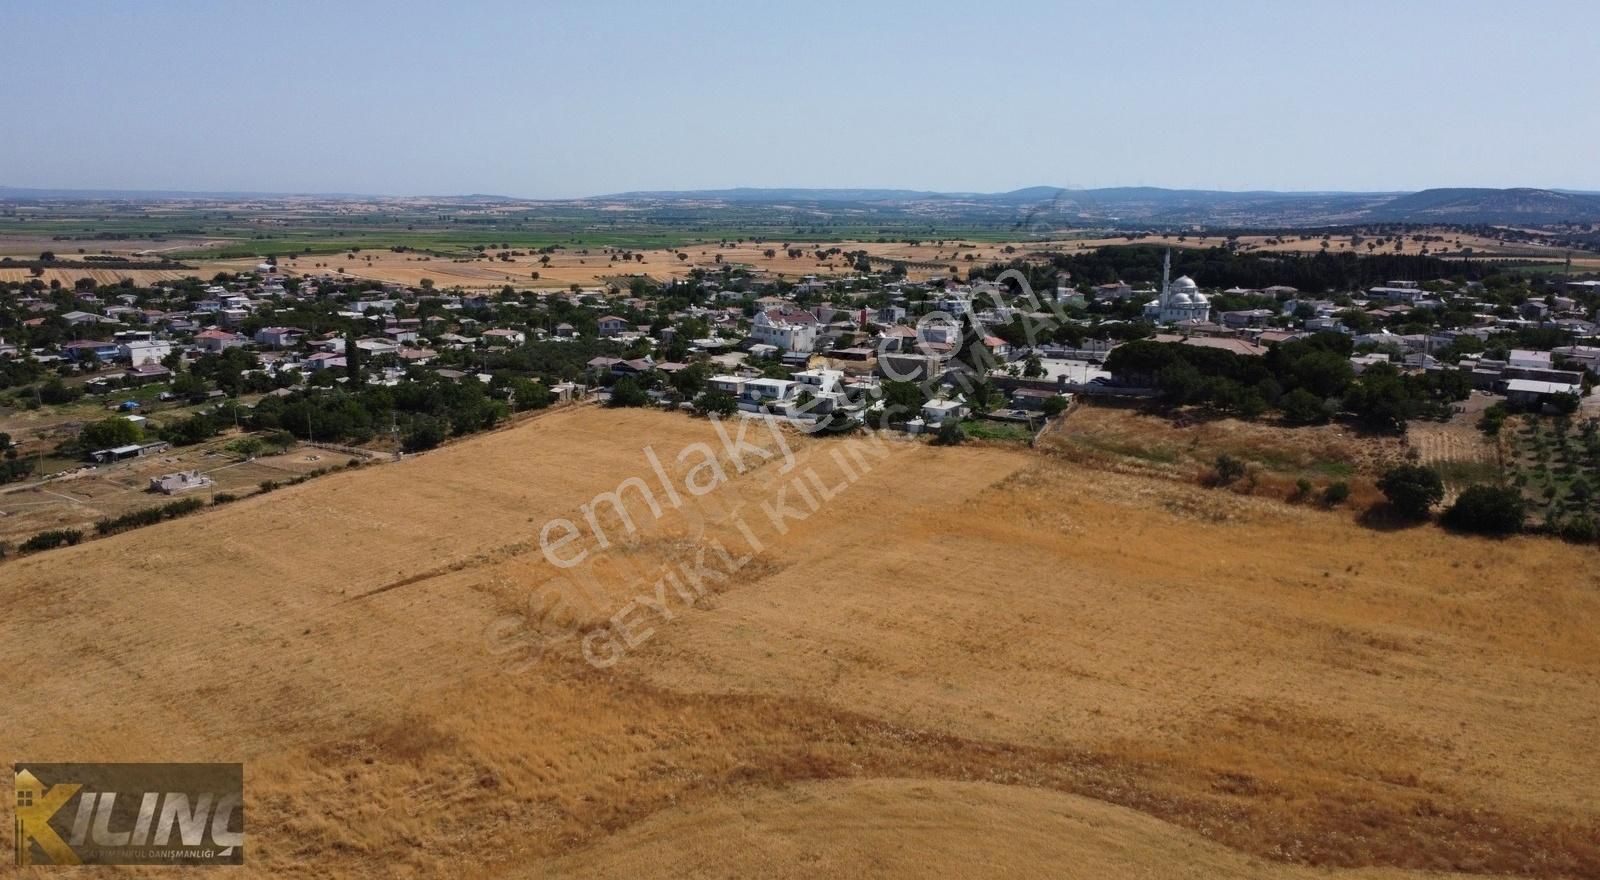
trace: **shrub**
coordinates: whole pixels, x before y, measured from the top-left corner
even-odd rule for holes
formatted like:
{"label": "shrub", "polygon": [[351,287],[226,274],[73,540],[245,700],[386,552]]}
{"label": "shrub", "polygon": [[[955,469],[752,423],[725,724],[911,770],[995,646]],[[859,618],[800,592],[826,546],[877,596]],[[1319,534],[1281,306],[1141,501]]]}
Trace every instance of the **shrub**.
{"label": "shrub", "polygon": [[1509,487],[1481,484],[1466,489],[1444,513],[1443,522],[1450,528],[1465,532],[1489,535],[1506,535],[1521,531],[1526,514],[1525,501],[1518,491]]}
{"label": "shrub", "polygon": [[268,493],[277,489],[281,486],[277,481],[271,480],[260,481],[259,488],[260,493]]}
{"label": "shrub", "polygon": [[1312,496],[1313,488],[1312,483],[1307,478],[1301,478],[1296,481],[1296,488],[1293,499],[1297,501],[1304,500]]}
{"label": "shrub", "polygon": [[[0,484],[21,480],[26,478],[33,472],[35,464],[34,459],[12,458],[0,459]],[[7,450],[8,454],[15,450]]]}
{"label": "shrub", "polygon": [[1350,493],[1350,489],[1347,483],[1341,481],[1330,484],[1324,488],[1321,499],[1323,504],[1330,507],[1338,506],[1348,500]]}
{"label": "shrub", "polygon": [[1577,543],[1593,543],[1600,539],[1600,525],[1592,516],[1585,514],[1580,514],[1561,523],[1557,531],[1560,537],[1570,542]]}
{"label": "shrub", "polygon": [[126,530],[154,524],[166,519],[173,519],[200,510],[206,505],[201,498],[191,497],[135,511],[117,517],[99,520],[95,526],[98,534],[107,535]]}
{"label": "shrub", "polygon": [[230,493],[216,493],[212,498],[212,503],[214,506],[229,503],[237,500],[237,496]]}
{"label": "shrub", "polygon": [[418,416],[413,422],[403,441],[403,449],[407,452],[419,452],[432,449],[440,445],[446,437],[446,426],[443,420],[428,416]]}
{"label": "shrub", "polygon": [[714,414],[725,417],[734,414],[738,408],[737,401],[730,395],[723,392],[713,391],[705,391],[695,401],[695,408],[703,415],[709,415]]}
{"label": "shrub", "polygon": [[1279,405],[1286,419],[1292,422],[1308,424],[1326,421],[1326,413],[1323,407],[1323,401],[1314,394],[1304,389],[1296,389],[1282,396]]}
{"label": "shrub", "polygon": [[1427,466],[1406,464],[1388,470],[1378,482],[1378,488],[1383,492],[1392,508],[1401,515],[1414,520],[1425,519],[1433,506],[1442,500],[1444,492],[1442,480],[1438,472]]}
{"label": "shrub", "polygon": [[1216,458],[1215,463],[1216,480],[1219,485],[1228,485],[1236,481],[1244,475],[1246,470],[1245,464],[1227,453],[1223,453]]}
{"label": "shrub", "polygon": [[52,377],[37,388],[35,404],[41,401],[45,404],[53,405],[68,403],[78,399],[84,394],[82,388],[77,386],[68,386],[58,377]]}
{"label": "shrub", "polygon": [[1048,417],[1054,417],[1060,415],[1067,407],[1067,402],[1066,398],[1059,396],[1046,399],[1042,406],[1044,414]]}
{"label": "shrub", "polygon": [[1479,429],[1490,436],[1498,435],[1509,412],[1504,402],[1498,402],[1486,408],[1481,415],[1477,424]]}
{"label": "shrub", "polygon": [[51,530],[39,533],[31,537],[20,545],[19,552],[28,553],[46,550],[65,545],[76,545],[82,539],[82,532],[74,528],[64,530]]}
{"label": "shrub", "polygon": [[188,418],[164,425],[160,432],[163,438],[177,446],[193,445],[204,441],[219,433],[222,426],[214,419],[209,416],[197,414]]}
{"label": "shrub", "polygon": [[248,458],[252,458],[260,454],[266,447],[266,443],[261,438],[253,436],[246,436],[230,443],[225,447],[230,451]]}
{"label": "shrub", "polygon": [[649,397],[631,377],[622,377],[612,387],[609,405],[615,407],[641,407],[649,404]]}
{"label": "shrub", "polygon": [[959,421],[952,418],[943,422],[932,441],[932,445],[947,446],[961,445],[968,438]]}

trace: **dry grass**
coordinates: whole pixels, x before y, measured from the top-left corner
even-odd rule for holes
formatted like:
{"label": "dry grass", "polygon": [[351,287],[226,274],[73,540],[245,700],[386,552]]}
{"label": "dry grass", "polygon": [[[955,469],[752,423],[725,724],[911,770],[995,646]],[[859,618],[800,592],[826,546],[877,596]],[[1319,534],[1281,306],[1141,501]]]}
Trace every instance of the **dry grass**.
{"label": "dry grass", "polygon": [[1403,446],[1397,439],[1356,433],[1346,426],[1286,427],[1267,422],[1212,417],[1189,409],[1174,415],[1148,412],[1131,407],[1090,405],[1077,408],[1065,419],[1056,420],[1036,444],[1041,451],[1077,464],[1118,472],[1201,482],[1211,479],[1218,456],[1226,454],[1246,464],[1247,476],[1232,487],[1237,492],[1289,500],[1297,491],[1297,480],[1306,479],[1317,489],[1340,480],[1350,484],[1352,503],[1360,507],[1379,499],[1373,480],[1403,457]]}
{"label": "dry grass", "polygon": [[809,467],[825,486],[838,481],[837,441],[798,441],[798,468],[754,467],[713,496],[726,506],[697,522],[678,512],[595,561],[590,607],[572,615],[588,633],[649,586],[621,578],[627,568],[680,560],[695,533],[738,547],[733,508],[763,541],[763,553],[693,604],[634,616],[654,633],[603,672],[582,664],[575,640],[555,640],[540,654],[502,650],[493,627],[508,611],[546,603],[561,581],[533,544],[540,526],[636,474],[650,480],[645,441],[669,464],[685,444],[716,439],[705,422],[674,415],[589,409],[559,413],[401,463],[331,476],[188,519],[0,566],[8,612],[0,628],[0,676],[14,699],[0,722],[0,753],[30,760],[245,760],[252,836],[246,874],[344,877],[833,874],[854,876],[1061,874],[1080,864],[1101,874],[1311,876],[1303,865],[1464,871],[1583,877],[1600,872],[1592,747],[1600,656],[1600,604],[1590,551],[1540,540],[1473,541],[1428,528],[1380,534],[1330,514],[1022,451],[898,445],[816,513],[777,535],[760,506]]}
{"label": "dry grass", "polygon": [[[553,252],[549,264],[539,264],[537,251],[516,248],[522,255],[508,259],[466,259],[369,249],[356,253],[292,257],[281,260],[280,268],[293,275],[342,274],[354,278],[418,285],[423,278],[432,278],[439,288],[497,289],[507,284],[520,288],[604,287],[636,272],[661,280],[686,276],[695,268],[717,271],[726,263],[792,279],[806,275],[835,276],[853,273],[853,266],[839,256],[817,259],[817,248],[867,252],[872,256],[918,264],[907,268],[912,280],[949,277],[952,266],[964,277],[969,266],[1041,253],[1076,253],[1110,245],[1149,244],[1186,248],[1218,247],[1224,241],[1218,237],[1179,236],[1168,234],[1130,240],[1124,237],[1068,238],[1051,241],[977,242],[952,239],[921,242],[813,242],[804,240],[691,244],[682,247],[636,250],[645,260],[624,259],[620,251],[597,247]],[[42,279],[70,287],[80,278],[91,277],[101,284],[112,284],[127,276],[142,285],[194,276],[208,279],[218,272],[253,271],[255,259],[190,260],[193,270],[119,270],[114,267],[86,269],[46,269]],[[1428,242],[1431,251],[1471,249],[1473,258],[1566,259],[1566,251],[1536,244],[1508,244],[1486,237],[1435,230],[1413,230],[1413,234],[1444,234],[1446,242]],[[142,256],[234,243],[227,240],[135,241],[75,241],[90,254]],[[1297,236],[1244,235],[1237,239],[1242,250],[1313,254],[1322,249],[1320,236],[1302,240]],[[0,236],[0,254],[32,258],[45,249],[69,255],[58,242],[35,236]],[[29,280],[32,276],[26,269],[0,269],[0,282]],[[1600,268],[1600,257],[1579,254],[1572,262],[1580,269]],[[1348,236],[1331,240],[1329,249],[1336,252],[1349,249]],[[1420,245],[1408,240],[1405,253],[1417,254]],[[784,245],[804,251],[791,258]],[[1367,254],[1364,244],[1355,249]]]}
{"label": "dry grass", "polygon": [[[603,287],[613,283],[625,289],[627,275],[645,274],[657,280],[686,277],[693,269],[718,271],[723,264],[746,267],[791,279],[814,274],[824,276],[851,274],[854,267],[839,255],[819,261],[815,249],[864,250],[875,256],[920,262],[931,261],[958,267],[963,273],[969,264],[961,258],[969,252],[986,261],[1001,258],[1000,245],[983,244],[957,248],[958,242],[948,242],[944,247],[898,243],[816,243],[796,241],[791,244],[805,253],[792,258],[781,242],[719,244],[714,242],[677,248],[636,250],[645,260],[626,259],[620,251],[597,247],[555,251],[547,264],[540,264],[538,252],[525,250],[510,259],[457,259],[423,254],[368,250],[352,255],[322,255],[281,260],[280,268],[293,274],[343,273],[352,277],[417,285],[425,278],[433,279],[438,287],[497,288],[509,283],[519,288],[563,288],[575,283],[585,287]],[[907,273],[914,279],[949,276],[948,269],[911,268]]]}
{"label": "dry grass", "polygon": [[[35,534],[52,529],[77,529],[92,534],[95,522],[192,496],[209,501],[217,492],[239,497],[256,491],[263,481],[283,482],[318,469],[343,466],[351,456],[303,446],[286,453],[244,461],[224,448],[237,437],[228,436],[200,445],[174,449],[165,454],[76,470],[53,480],[13,484],[0,489],[0,541],[16,544]],[[171,497],[147,491],[151,477],[186,470],[200,470],[214,481],[214,485],[186,496]]]}

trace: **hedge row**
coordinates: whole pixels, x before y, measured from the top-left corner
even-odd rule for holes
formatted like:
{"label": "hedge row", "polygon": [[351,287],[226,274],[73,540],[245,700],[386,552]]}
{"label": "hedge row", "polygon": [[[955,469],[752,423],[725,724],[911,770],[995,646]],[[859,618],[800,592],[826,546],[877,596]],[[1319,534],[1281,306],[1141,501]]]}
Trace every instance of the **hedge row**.
{"label": "hedge row", "polygon": [[173,519],[195,512],[206,506],[206,502],[199,497],[190,497],[165,504],[135,511],[117,517],[98,520],[96,530],[99,535],[108,535],[134,528],[156,524],[164,520]]}
{"label": "hedge row", "polygon": [[65,545],[77,545],[83,537],[82,531],[75,529],[65,529],[63,530],[50,530],[36,534],[21,544],[18,549],[23,553],[28,553],[51,549]]}

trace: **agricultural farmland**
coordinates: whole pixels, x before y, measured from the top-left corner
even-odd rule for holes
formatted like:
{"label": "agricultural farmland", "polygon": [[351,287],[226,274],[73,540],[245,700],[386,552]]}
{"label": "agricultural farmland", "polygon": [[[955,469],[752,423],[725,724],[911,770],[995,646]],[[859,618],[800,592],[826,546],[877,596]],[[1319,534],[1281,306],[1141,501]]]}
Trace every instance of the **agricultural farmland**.
{"label": "agricultural farmland", "polygon": [[[646,411],[575,408],[379,467],[342,472],[173,522],[5,563],[0,668],[16,705],[0,719],[0,751],[43,758],[246,761],[252,838],[242,876],[408,877],[460,873],[491,877],[797,874],[801,866],[845,876],[921,876],[941,852],[971,876],[1054,875],[1064,859],[1107,876],[1416,877],[1415,870],[1550,877],[1600,873],[1600,831],[1591,733],[1600,683],[1600,600],[1590,550],[1524,537],[1489,543],[1425,527],[1394,534],[1362,528],[1351,514],[1224,492],[1039,451],[774,436],[758,430],[738,465],[706,420]],[[657,489],[660,518],[629,488],[633,533],[612,513],[586,524],[581,510],[635,475]],[[670,502],[657,479],[685,487],[704,447],[727,475],[703,501]],[[585,564],[562,570],[539,545],[552,518],[572,518]],[[703,587],[687,594],[637,577],[700,559]]]}
{"label": "agricultural farmland", "polygon": [[1600,508],[1600,442],[1600,423],[1594,419],[1559,417],[1551,419],[1520,417],[1507,421],[1500,432],[1512,484],[1520,488],[1536,518],[1547,523],[1560,521],[1569,516],[1593,516]]}
{"label": "agricultural farmland", "polygon": [[[1555,246],[1547,234],[1511,229],[1495,231],[1419,226],[1381,234],[1248,231],[1237,233],[1124,232],[1050,225],[1019,225],[1019,217],[922,219],[914,214],[858,217],[847,212],[820,217],[794,207],[689,202],[664,206],[598,199],[558,202],[284,197],[264,200],[163,202],[147,204],[62,202],[28,206],[0,219],[0,256],[27,260],[49,250],[64,260],[91,256],[181,260],[193,270],[99,266],[90,269],[44,268],[41,280],[70,286],[85,276],[105,285],[128,277],[140,285],[252,269],[260,259],[275,255],[285,271],[299,275],[327,274],[412,285],[430,277],[439,288],[492,289],[509,284],[519,288],[594,287],[637,272],[661,280],[686,276],[691,270],[737,266],[790,279],[849,274],[854,265],[838,253],[866,251],[880,271],[899,261],[916,280],[966,274],[971,265],[1021,256],[1084,253],[1107,245],[1156,244],[1178,248],[1209,248],[1228,243],[1243,253],[1427,253],[1471,260],[1515,259],[1557,267],[1570,255],[1578,271],[1600,269],[1600,255]],[[0,266],[0,283],[34,278],[28,268]]]}

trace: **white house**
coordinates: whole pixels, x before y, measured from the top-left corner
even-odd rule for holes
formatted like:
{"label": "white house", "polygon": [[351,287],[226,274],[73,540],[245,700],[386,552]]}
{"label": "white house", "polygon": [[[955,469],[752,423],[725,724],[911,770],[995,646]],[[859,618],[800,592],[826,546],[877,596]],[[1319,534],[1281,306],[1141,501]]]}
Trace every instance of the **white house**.
{"label": "white house", "polygon": [[723,393],[736,398],[743,396],[745,379],[738,376],[724,374],[712,376],[708,380],[708,385],[711,390]]}
{"label": "white house", "polygon": [[238,347],[247,344],[247,338],[239,334],[221,330],[209,329],[196,334],[195,341],[200,348],[210,352],[220,352],[228,348]]}
{"label": "white house", "polygon": [[825,415],[848,401],[844,389],[844,373],[838,370],[822,369],[813,369],[794,373],[791,378],[795,383],[794,393],[797,398],[802,391],[809,393],[815,403],[806,410],[814,415]]}
{"label": "white house", "polygon": [[120,346],[122,358],[127,359],[132,366],[138,366],[150,364],[158,364],[172,353],[171,344],[164,341],[138,340],[125,342]]}
{"label": "white house", "polygon": [[771,345],[789,352],[809,353],[814,350],[818,332],[818,322],[815,316],[803,310],[781,306],[766,309],[756,314],[751,334],[761,343]]}
{"label": "white house", "polygon": [[967,406],[960,401],[952,400],[934,400],[926,402],[922,409],[922,419],[929,427],[938,427],[947,419],[959,421],[967,412]]}
{"label": "white house", "polygon": [[1514,349],[1509,352],[1507,360],[1508,365],[1516,368],[1549,370],[1553,368],[1553,359],[1552,352]]}
{"label": "white house", "polygon": [[284,327],[267,327],[259,330],[254,334],[254,340],[259,344],[281,349],[295,346],[305,334],[300,329]]}
{"label": "white house", "polygon": [[69,325],[97,324],[114,324],[118,322],[114,319],[93,313],[81,311],[68,311],[61,316]]}
{"label": "white house", "polygon": [[740,402],[755,405],[769,402],[785,400],[791,397],[796,385],[794,381],[763,378],[745,380]]}
{"label": "white house", "polygon": [[521,345],[526,342],[526,334],[522,331],[505,328],[494,328],[483,332],[482,336],[487,342],[511,345]]}
{"label": "white house", "polygon": [[883,324],[897,324],[905,321],[907,314],[907,310],[900,306],[891,305],[878,308],[875,317],[876,323]]}
{"label": "white house", "polygon": [[368,338],[362,338],[355,341],[356,348],[372,356],[395,354],[399,351],[399,345],[386,339]]}

